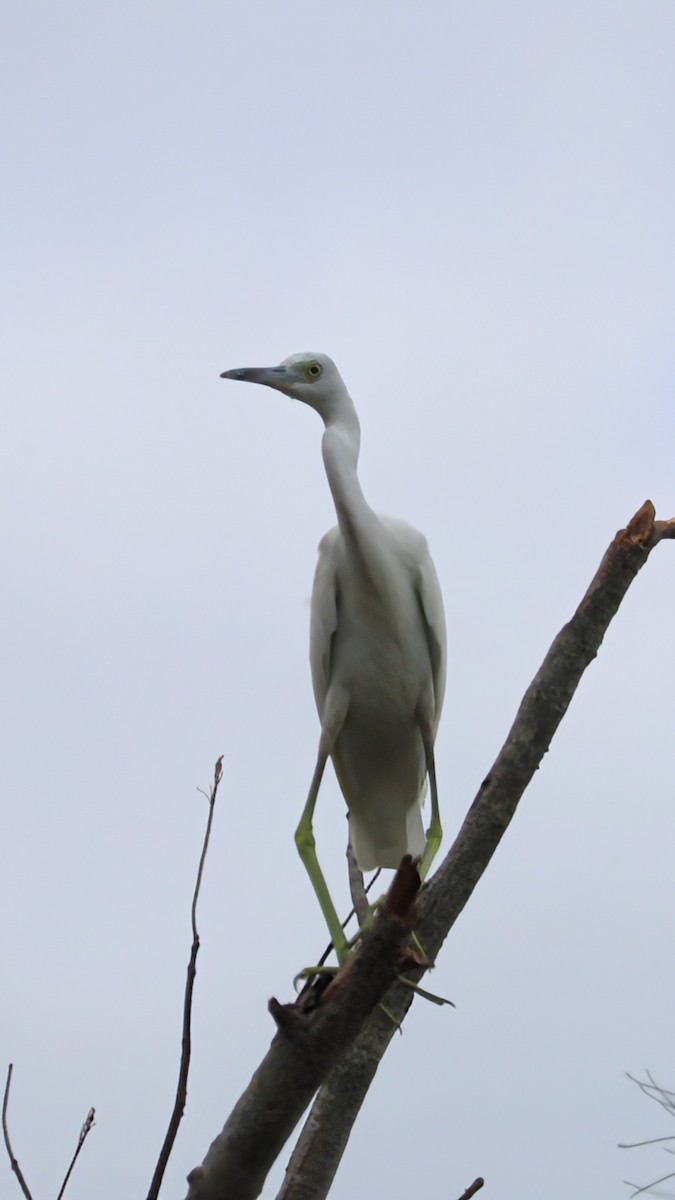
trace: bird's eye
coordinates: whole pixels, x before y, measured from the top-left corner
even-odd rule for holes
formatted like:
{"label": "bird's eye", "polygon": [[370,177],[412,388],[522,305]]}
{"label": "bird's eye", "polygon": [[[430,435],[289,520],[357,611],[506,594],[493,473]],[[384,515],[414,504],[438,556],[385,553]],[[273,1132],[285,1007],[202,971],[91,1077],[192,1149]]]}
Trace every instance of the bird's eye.
{"label": "bird's eye", "polygon": [[307,374],[311,377],[315,379],[319,377],[322,372],[322,368],[320,364],[316,362],[308,364],[307,370]]}

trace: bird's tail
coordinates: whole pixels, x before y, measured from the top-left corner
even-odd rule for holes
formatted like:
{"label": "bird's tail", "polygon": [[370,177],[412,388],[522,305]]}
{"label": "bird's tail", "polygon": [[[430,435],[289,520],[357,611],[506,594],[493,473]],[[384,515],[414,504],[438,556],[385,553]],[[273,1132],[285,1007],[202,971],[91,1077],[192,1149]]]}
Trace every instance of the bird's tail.
{"label": "bird's tail", "polygon": [[382,811],[370,814],[377,819],[368,821],[368,810],[349,813],[349,825],[352,848],[359,867],[363,873],[380,867],[397,869],[405,853],[420,858],[425,849],[426,841],[421,812],[424,790],[419,799],[404,814],[391,812],[388,820],[382,820]]}

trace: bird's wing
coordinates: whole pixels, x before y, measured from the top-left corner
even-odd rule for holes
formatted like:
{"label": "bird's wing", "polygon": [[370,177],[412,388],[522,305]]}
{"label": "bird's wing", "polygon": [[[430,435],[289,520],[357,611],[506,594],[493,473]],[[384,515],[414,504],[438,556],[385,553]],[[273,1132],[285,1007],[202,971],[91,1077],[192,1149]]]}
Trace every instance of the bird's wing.
{"label": "bird's wing", "polygon": [[335,527],[324,536],[319,545],[319,555],[314,579],[311,602],[310,639],[310,663],[313,687],[318,713],[322,716],[331,673],[331,654],[333,638],[337,628],[338,610],[337,562],[340,531]]}
{"label": "bird's wing", "polygon": [[445,688],[446,668],[446,631],[444,611],[441,590],[433,562],[427,550],[421,559],[418,570],[417,591],[424,623],[432,668],[433,678],[435,719],[437,724],[440,717]]}
{"label": "bird's wing", "polygon": [[434,716],[436,725],[440,717],[445,688],[446,668],[446,629],[442,595],[436,572],[425,537],[413,527],[397,518],[385,517],[381,519],[396,541],[398,552],[410,571],[422,619],[431,662],[434,697]]}

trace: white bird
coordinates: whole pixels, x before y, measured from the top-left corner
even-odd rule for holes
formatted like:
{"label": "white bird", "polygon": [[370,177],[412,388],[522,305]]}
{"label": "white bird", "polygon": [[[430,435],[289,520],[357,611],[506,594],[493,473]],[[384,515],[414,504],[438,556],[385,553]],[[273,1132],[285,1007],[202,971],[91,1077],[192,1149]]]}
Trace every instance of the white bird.
{"label": "white bird", "polygon": [[[435,772],[434,745],[444,694],[446,651],[445,623],[441,591],[424,536],[404,522],[375,514],[366,501],[357,474],[361,429],[353,403],[334,362],[327,355],[300,353],[271,368],[243,368],[224,372],[221,378],[265,384],[313,407],[325,422],[321,452],[339,523],[321,540],[311,602],[310,661],[314,693],[321,726],[318,756],[307,800],[296,834],[296,842],[319,900],[339,961],[347,957],[348,945],[317,859],[312,828],[313,811],[327,760],[330,756],[349,811],[350,841],[360,870],[398,866],[405,853],[420,859],[420,875],[426,874],[442,837]],[[431,821],[425,837],[421,814],[428,774],[431,793]]]}

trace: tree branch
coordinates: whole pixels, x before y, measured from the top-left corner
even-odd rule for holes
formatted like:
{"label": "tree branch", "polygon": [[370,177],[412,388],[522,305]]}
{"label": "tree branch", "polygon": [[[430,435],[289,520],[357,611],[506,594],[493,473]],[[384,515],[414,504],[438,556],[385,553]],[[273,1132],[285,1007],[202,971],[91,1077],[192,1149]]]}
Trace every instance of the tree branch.
{"label": "tree branch", "polygon": [[484,1185],[484,1181],[482,1177],[478,1177],[462,1194],[459,1200],[470,1200]]}
{"label": "tree branch", "polygon": [[[233,1194],[240,1200],[256,1200],[269,1169],[317,1086],[321,1087],[292,1156],[278,1200],[323,1200],[329,1189],[355,1119],[380,1060],[413,999],[413,991],[394,981],[403,944],[388,920],[376,922],[375,931],[339,975],[329,1001],[307,1015],[290,1005],[270,1050],[202,1164],[190,1174],[188,1200],[217,1200]],[[574,616],[557,636],[521,704],[508,737],[469,810],[459,834],[439,870],[420,895],[414,925],[426,953],[433,959],[487,866],[513,816],[519,800],[547,750],[585,670],[596,655],[608,627],[634,577],[660,539],[675,538],[675,521],[655,521],[654,507],[648,500],[627,526],[615,536]],[[383,998],[388,1014],[376,1007],[387,983],[391,985]],[[423,968],[408,973],[421,979]]]}
{"label": "tree branch", "polygon": [[[675,1116],[675,1092],[668,1090],[657,1084],[650,1071],[646,1070],[647,1082],[643,1081],[627,1073],[627,1077],[650,1099],[657,1102],[666,1112],[671,1117]],[[675,1171],[669,1173],[642,1186],[637,1185],[628,1181],[624,1181],[628,1186],[634,1189],[630,1198],[649,1192],[658,1185],[675,1177]],[[675,1134],[661,1137],[649,1139],[634,1143],[626,1144],[619,1143],[619,1149],[633,1149],[673,1140]],[[671,1154],[675,1153],[670,1147],[662,1146],[665,1151]]]}
{"label": "tree branch", "polygon": [[92,1106],[89,1111],[81,1128],[76,1147],[56,1200],[62,1200],[69,1180],[81,1150],[88,1135],[95,1123],[95,1110]]}
{"label": "tree branch", "polygon": [[5,1144],[10,1162],[11,1168],[17,1177],[19,1185],[26,1200],[32,1200],[31,1194],[17,1160],[13,1152],[10,1140],[7,1119],[8,1104],[13,1070],[13,1064],[9,1063],[8,1068],[3,1098],[2,1111],[2,1125]]}
{"label": "tree branch", "polygon": [[166,1134],[148,1192],[148,1200],[156,1200],[184,1111],[187,1098],[187,1086],[191,1054],[191,1019],[193,994],[196,975],[196,962],[200,944],[196,921],[196,913],[206,857],[209,845],[217,793],[222,776],[222,755],[215,764],[213,783],[208,797],[209,811],[191,906],[192,945],[188,965],[184,997],[181,1054],[178,1081],[174,1105]]}

